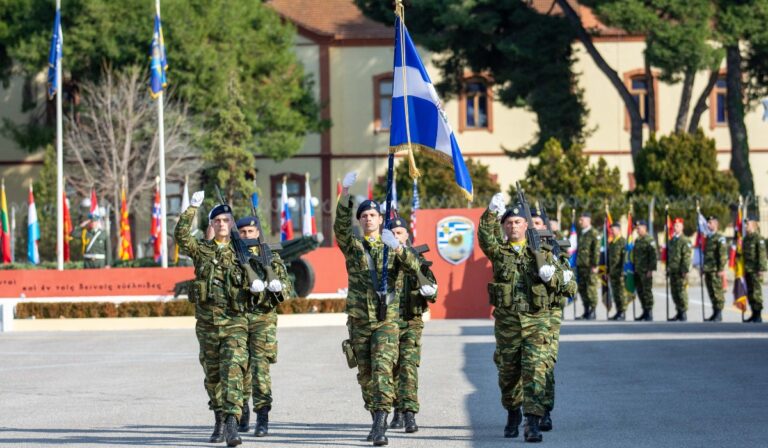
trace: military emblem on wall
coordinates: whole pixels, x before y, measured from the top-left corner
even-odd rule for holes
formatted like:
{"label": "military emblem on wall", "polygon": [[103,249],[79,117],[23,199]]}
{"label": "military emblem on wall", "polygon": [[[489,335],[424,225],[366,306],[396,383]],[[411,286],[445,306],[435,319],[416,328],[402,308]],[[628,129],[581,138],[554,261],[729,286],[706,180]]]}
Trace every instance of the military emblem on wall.
{"label": "military emblem on wall", "polygon": [[460,264],[469,258],[472,252],[474,245],[475,224],[470,219],[460,216],[451,216],[442,219],[437,224],[437,250],[441,257],[450,263],[456,265]]}

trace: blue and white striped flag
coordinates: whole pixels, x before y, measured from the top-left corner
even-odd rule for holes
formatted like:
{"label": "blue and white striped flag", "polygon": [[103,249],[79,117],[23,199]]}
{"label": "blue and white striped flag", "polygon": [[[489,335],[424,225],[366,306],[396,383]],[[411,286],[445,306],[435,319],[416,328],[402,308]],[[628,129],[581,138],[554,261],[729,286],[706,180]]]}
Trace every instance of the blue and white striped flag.
{"label": "blue and white striped flag", "polygon": [[394,82],[391,113],[390,142],[390,152],[409,150],[409,145],[452,165],[455,173],[455,180],[468,200],[472,200],[473,194],[472,182],[461,152],[435,89],[406,28],[398,15],[395,26],[394,71]]}
{"label": "blue and white striped flag", "polygon": [[58,8],[56,11],[54,24],[50,46],[48,63],[49,65],[47,78],[48,92],[49,99],[53,99],[56,94],[60,89],[61,81],[59,78],[57,69],[61,62],[63,51],[63,35],[61,27],[61,18],[60,11]]}

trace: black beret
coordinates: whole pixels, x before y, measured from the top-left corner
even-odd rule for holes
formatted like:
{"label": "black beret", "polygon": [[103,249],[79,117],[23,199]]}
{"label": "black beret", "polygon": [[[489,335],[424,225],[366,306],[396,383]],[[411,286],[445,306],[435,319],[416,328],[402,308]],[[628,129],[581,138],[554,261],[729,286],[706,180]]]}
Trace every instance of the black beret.
{"label": "black beret", "polygon": [[238,219],[236,223],[237,228],[249,227],[250,226],[260,227],[260,222],[258,217],[252,216],[249,216]]}
{"label": "black beret", "polygon": [[361,215],[364,211],[371,210],[371,209],[376,210],[381,215],[380,205],[377,201],[373,200],[364,200],[359,206],[356,213],[356,218],[359,219]]}
{"label": "black beret", "polygon": [[228,213],[231,214],[232,212],[231,208],[226,204],[220,204],[216,206],[210,211],[210,212],[208,216],[209,220],[211,220],[217,216],[219,215]]}
{"label": "black beret", "polygon": [[398,218],[391,219],[387,224],[386,228],[390,230],[401,227],[407,229],[409,228],[406,220],[400,217],[396,217]]}
{"label": "black beret", "polygon": [[541,212],[538,208],[534,207],[532,207],[531,206],[530,211],[532,217],[540,217],[542,216]]}
{"label": "black beret", "polygon": [[514,204],[513,206],[507,209],[502,217],[501,222],[504,223],[508,218],[513,217],[523,217],[523,210],[522,206],[519,205],[521,204]]}
{"label": "black beret", "polygon": [[713,221],[711,220],[717,221],[718,221],[718,220],[717,216],[713,215],[709,215],[707,218],[707,221]]}
{"label": "black beret", "polygon": [[580,217],[592,218],[591,217],[591,212],[587,211],[583,211],[580,215]]}
{"label": "black beret", "polygon": [[645,219],[641,219],[637,221],[636,224],[638,226],[643,225],[641,226],[646,226],[648,225],[646,220]]}

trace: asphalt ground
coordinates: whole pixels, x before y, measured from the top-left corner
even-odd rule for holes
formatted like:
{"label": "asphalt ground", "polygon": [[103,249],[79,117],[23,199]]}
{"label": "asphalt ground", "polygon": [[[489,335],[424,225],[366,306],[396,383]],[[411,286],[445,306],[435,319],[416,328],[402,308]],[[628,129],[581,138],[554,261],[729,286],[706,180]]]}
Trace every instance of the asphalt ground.
{"label": "asphalt ground", "polygon": [[[544,435],[544,445],[562,447],[766,447],[768,438],[768,325],[733,323],[621,323],[565,322],[557,371],[557,403],[553,415],[555,430]],[[0,334],[0,446],[211,446],[207,442],[213,415],[207,408],[193,330],[147,330],[126,332],[24,333]],[[495,447],[525,444],[522,440],[501,438],[506,415],[501,406],[492,357],[494,346],[492,322],[481,320],[428,321],[424,335],[420,393],[422,410],[417,417],[421,430],[409,436],[399,430],[388,432],[391,447]],[[370,417],[364,410],[354,371],[347,368],[339,347],[346,328],[345,327],[279,328],[279,358],[273,369],[274,408],[270,416],[270,437],[260,439],[244,434],[244,446],[281,446],[340,447],[371,446],[363,440],[370,426]]]}

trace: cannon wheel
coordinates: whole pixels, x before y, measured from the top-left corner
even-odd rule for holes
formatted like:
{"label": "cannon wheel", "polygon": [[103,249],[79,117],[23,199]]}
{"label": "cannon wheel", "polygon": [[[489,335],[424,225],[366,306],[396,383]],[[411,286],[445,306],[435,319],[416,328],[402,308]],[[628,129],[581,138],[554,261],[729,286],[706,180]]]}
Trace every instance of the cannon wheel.
{"label": "cannon wheel", "polygon": [[300,257],[289,264],[288,271],[293,280],[294,289],[297,297],[307,297],[312,292],[315,281],[315,274],[311,265]]}

